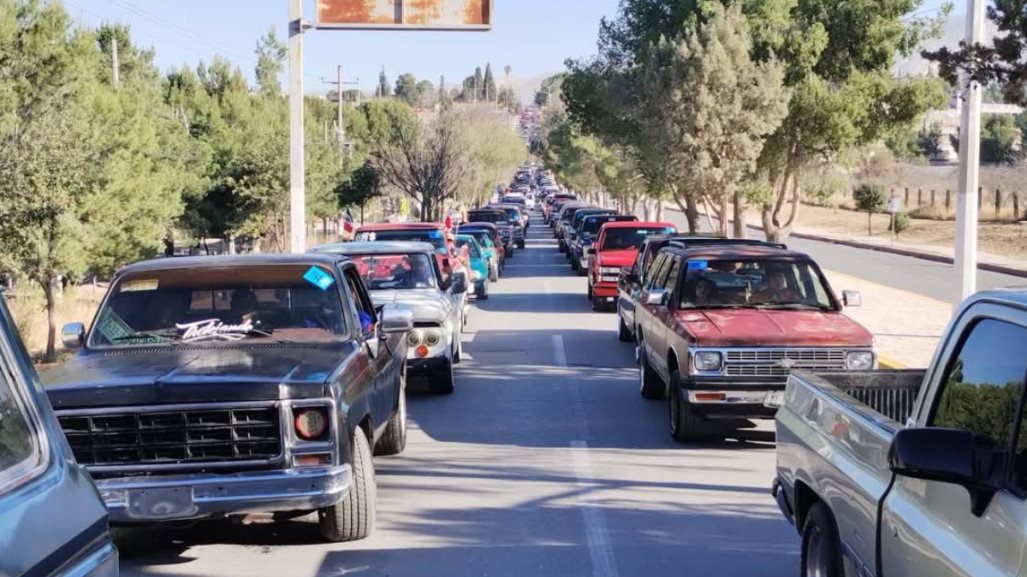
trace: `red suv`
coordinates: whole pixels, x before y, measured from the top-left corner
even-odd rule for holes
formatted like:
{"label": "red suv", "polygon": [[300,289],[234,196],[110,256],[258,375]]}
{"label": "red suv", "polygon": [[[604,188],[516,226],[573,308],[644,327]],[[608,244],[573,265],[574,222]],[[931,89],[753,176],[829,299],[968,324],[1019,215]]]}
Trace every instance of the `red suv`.
{"label": "red suv", "polygon": [[676,234],[677,230],[673,224],[665,222],[610,222],[603,225],[593,246],[587,249],[589,255],[588,288],[587,296],[592,302],[594,311],[613,310],[618,297],[618,279],[622,268],[631,266],[635,260],[638,249],[647,237],[654,235]]}

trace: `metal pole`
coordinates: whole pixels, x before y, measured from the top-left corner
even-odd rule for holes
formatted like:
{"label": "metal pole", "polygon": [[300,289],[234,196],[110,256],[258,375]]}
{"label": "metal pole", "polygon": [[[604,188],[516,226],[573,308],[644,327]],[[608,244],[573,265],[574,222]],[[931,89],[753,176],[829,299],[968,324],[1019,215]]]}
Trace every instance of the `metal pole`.
{"label": "metal pole", "polygon": [[337,69],[337,122],[339,133],[339,141],[340,147],[344,147],[346,139],[345,134],[345,129],[343,119],[343,89],[342,66],[338,64]]}
{"label": "metal pole", "polygon": [[304,88],[303,65],[303,23],[302,12],[303,0],[289,0],[289,88],[290,132],[290,248],[292,253],[305,253],[305,159],[304,136]]}
{"label": "metal pole", "polygon": [[[960,278],[959,292],[955,295],[957,305],[976,291],[977,269],[977,236],[982,89],[978,82],[967,76],[963,103],[959,150],[960,158],[959,185],[957,205],[956,228],[955,267]],[[984,0],[967,0],[967,20],[966,41],[969,46],[979,44],[983,39],[984,13]]]}
{"label": "metal pole", "polygon": [[112,36],[111,52],[112,64],[112,85],[113,89],[118,90],[120,85],[120,69],[117,38]]}

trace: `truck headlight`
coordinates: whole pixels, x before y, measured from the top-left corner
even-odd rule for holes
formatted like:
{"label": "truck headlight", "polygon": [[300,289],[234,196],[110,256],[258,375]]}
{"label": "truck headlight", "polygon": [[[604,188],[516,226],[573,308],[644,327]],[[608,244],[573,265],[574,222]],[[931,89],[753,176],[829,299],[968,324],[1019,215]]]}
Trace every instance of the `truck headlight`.
{"label": "truck headlight", "polygon": [[723,360],[720,352],[714,351],[699,351],[694,354],[693,359],[693,364],[696,371],[704,372],[717,371],[721,369]]}
{"label": "truck headlight", "polygon": [[846,366],[847,370],[869,370],[873,369],[874,361],[874,353],[870,351],[852,351],[847,353],[846,358]]}
{"label": "truck headlight", "polygon": [[417,330],[413,330],[408,333],[406,339],[407,345],[410,347],[415,347],[422,343],[423,337],[421,331]]}

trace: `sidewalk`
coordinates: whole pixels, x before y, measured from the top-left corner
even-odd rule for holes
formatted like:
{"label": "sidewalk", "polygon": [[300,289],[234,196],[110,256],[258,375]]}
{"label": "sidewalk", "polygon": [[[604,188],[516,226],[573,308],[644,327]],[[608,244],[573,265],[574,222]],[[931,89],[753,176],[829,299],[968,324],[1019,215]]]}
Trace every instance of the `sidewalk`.
{"label": "sidewalk", "polygon": [[916,368],[928,366],[938,342],[952,314],[951,304],[832,271],[824,270],[833,288],[838,292],[845,290],[856,290],[862,292],[862,307],[847,307],[844,312],[869,330],[875,337],[876,348],[881,358],[881,368]]}

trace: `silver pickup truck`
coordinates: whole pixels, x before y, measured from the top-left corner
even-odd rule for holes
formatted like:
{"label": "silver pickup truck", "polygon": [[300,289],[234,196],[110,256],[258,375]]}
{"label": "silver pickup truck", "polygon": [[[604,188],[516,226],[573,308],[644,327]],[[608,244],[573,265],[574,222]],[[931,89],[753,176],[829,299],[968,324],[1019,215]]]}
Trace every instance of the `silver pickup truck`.
{"label": "silver pickup truck", "polygon": [[983,292],[968,299],[957,313],[940,343],[931,366],[926,371],[876,371],[816,374],[797,371],[790,376],[783,407],[777,412],[777,475],[772,491],[782,511],[802,535],[801,575],[808,576],[931,576],[1027,576],[1027,422],[1024,409],[1027,372],[1027,290]]}

